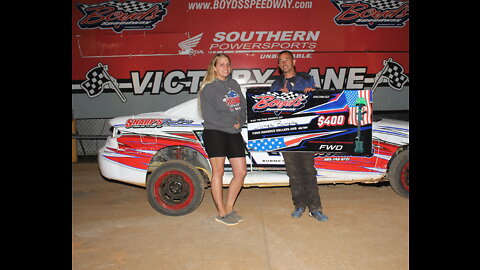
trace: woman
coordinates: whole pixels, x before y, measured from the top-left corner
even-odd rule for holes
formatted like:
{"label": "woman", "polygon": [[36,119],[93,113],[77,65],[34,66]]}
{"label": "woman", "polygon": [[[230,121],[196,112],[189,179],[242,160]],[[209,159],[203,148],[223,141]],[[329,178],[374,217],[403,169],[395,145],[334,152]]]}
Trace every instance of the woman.
{"label": "woman", "polygon": [[[209,65],[205,76],[200,87],[199,96],[200,108],[204,121],[203,139],[212,169],[211,190],[212,194],[218,213],[215,220],[226,225],[237,225],[242,219],[233,208],[238,195],[243,185],[246,172],[245,144],[241,135],[241,128],[246,120],[246,101],[237,82],[229,76],[232,70],[229,57],[225,54],[218,54],[214,56]],[[226,156],[232,166],[233,176],[229,185],[226,203],[223,202],[223,183],[224,165]]]}

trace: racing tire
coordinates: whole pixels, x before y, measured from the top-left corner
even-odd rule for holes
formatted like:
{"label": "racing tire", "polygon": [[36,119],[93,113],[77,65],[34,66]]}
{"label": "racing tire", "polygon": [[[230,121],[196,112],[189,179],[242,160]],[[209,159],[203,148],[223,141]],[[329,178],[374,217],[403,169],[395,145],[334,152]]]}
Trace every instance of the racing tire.
{"label": "racing tire", "polygon": [[402,197],[409,198],[409,149],[401,152],[395,157],[390,166],[389,172],[388,176],[390,184],[393,190]]}
{"label": "racing tire", "polygon": [[162,214],[172,216],[179,216],[188,214],[195,210],[200,204],[203,198],[205,192],[205,188],[203,182],[203,178],[199,170],[186,161],[178,160],[171,160],[164,163],[159,167],[153,171],[149,178],[146,186],[148,201],[155,210]]}

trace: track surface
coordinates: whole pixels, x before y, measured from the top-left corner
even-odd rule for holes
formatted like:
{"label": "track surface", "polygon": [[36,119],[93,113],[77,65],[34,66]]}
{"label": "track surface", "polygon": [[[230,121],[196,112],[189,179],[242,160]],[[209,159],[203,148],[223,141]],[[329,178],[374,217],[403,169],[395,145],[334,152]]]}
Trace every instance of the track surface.
{"label": "track surface", "polygon": [[299,270],[320,269],[325,270],[348,269],[361,270],[408,269],[409,257],[409,200],[398,196],[389,186],[351,185],[319,185],[322,204],[329,221],[319,222],[305,214],[299,219],[290,218],[290,213],[293,209],[289,187],[271,188],[243,188],[235,208],[245,220],[237,226],[227,226],[213,221],[216,213],[210,192],[207,188],[202,204],[194,212],[185,216],[175,217],[161,215],[151,208],[146,197],[146,189],[109,181],[101,177],[96,163],[72,163],[72,270],[116,269],[141,269],[210,269],[227,270],[231,269],[280,270],[286,269]]}

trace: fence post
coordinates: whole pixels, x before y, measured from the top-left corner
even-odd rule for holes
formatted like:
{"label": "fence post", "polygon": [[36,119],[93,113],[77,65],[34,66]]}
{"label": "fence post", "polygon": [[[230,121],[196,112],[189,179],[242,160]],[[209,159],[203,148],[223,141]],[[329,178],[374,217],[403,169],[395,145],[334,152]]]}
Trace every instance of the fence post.
{"label": "fence post", "polygon": [[[74,138],[72,138],[72,163],[74,163],[78,161],[77,148],[77,140]],[[72,135],[75,135],[76,133],[76,120],[72,118]]]}

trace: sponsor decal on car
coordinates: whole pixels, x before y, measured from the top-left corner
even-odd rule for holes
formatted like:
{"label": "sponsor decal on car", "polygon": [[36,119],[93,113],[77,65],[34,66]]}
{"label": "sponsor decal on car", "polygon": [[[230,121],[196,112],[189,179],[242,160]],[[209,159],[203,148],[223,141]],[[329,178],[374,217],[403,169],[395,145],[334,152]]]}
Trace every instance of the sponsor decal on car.
{"label": "sponsor decal on car", "polygon": [[193,120],[188,120],[181,118],[182,119],[173,120],[169,118],[154,118],[152,119],[128,119],[125,124],[125,128],[129,129],[130,128],[161,128],[165,126],[189,126],[192,122],[193,124]]}

